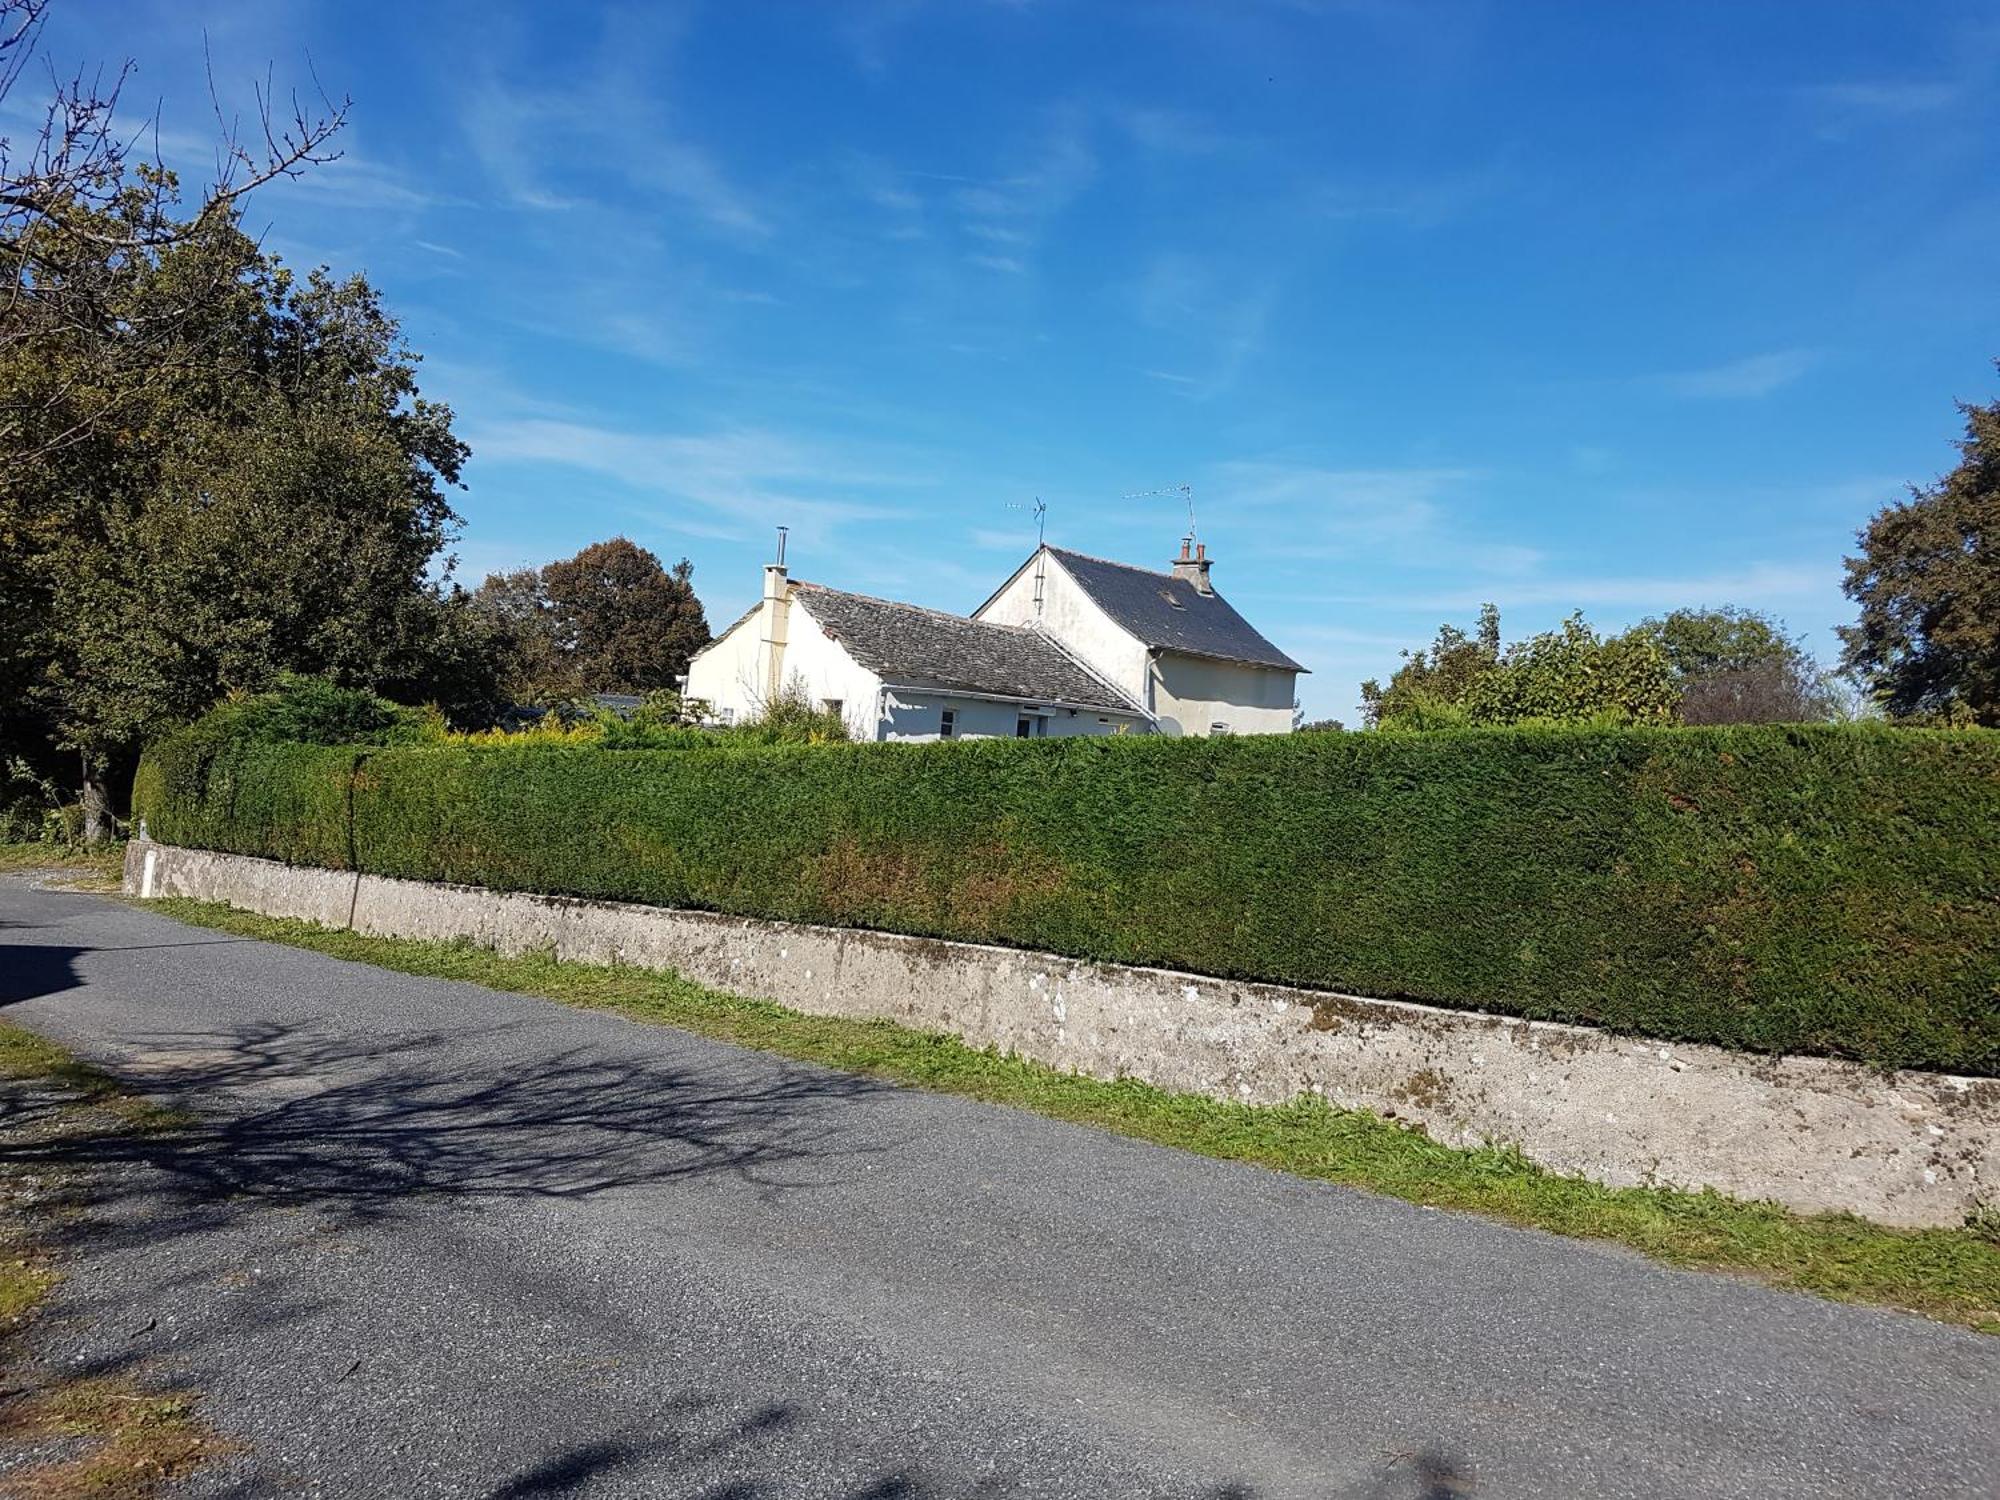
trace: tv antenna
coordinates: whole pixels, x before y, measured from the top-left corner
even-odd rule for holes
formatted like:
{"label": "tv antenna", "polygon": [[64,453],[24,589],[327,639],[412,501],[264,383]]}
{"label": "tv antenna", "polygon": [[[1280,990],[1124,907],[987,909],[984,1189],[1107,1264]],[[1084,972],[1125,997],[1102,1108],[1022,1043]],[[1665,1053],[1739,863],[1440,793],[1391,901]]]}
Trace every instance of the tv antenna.
{"label": "tv antenna", "polygon": [[[1030,508],[1036,522],[1038,548],[1045,544],[1045,521],[1047,510],[1046,502],[1040,497],[1036,495]],[[1007,508],[1011,510],[1019,510],[1024,507],[1017,501],[1010,501]]]}
{"label": "tv antenna", "polygon": [[[1047,507],[1041,496],[1036,496],[1031,507],[1037,526],[1037,550],[1034,556],[1035,570],[1033,577],[1033,611],[1035,623],[1039,624],[1043,616],[1046,599],[1045,522]],[[1008,503],[1008,509],[1017,510],[1023,508],[1018,501]]]}
{"label": "tv antenna", "polygon": [[1171,495],[1178,496],[1183,502],[1187,512],[1188,525],[1187,538],[1192,543],[1197,537],[1195,510],[1192,485],[1186,483],[1177,486],[1157,488],[1145,491],[1128,493],[1121,498],[1128,499],[1155,498]]}

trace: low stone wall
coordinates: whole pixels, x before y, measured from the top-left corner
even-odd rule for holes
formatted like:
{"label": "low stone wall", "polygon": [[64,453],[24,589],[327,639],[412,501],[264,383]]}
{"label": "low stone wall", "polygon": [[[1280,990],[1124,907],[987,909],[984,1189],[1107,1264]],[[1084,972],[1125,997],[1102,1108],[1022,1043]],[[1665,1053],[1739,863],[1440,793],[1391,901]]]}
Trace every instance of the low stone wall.
{"label": "low stone wall", "polygon": [[2000,1081],[1873,1069],[1821,1058],[1752,1056],[1704,1046],[1668,1045],[1584,1028],[869,931],[803,926],[658,907],[577,900],[394,880],[134,841],[127,850],[126,890],[143,897],[188,896],[383,936],[470,941],[508,953],[550,949],[562,959],[671,969],[707,985],[816,1014],[888,1019],[1101,1078],[1136,1077],[1172,1090],[1269,1105],[1307,1093],[1421,1125],[1435,1138],[1458,1146],[1507,1141],[1544,1166],[1614,1185],[1668,1184],[1776,1200],[1799,1210],[1846,1210],[1895,1225],[1956,1225],[1975,1203],[2000,1200]]}

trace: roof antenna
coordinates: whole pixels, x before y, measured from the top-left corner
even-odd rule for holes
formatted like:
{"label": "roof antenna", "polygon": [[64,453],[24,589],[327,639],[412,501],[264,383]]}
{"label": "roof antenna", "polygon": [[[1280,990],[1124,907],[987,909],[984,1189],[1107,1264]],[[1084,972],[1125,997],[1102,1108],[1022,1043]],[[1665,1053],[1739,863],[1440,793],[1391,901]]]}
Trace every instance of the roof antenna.
{"label": "roof antenna", "polygon": [[787,540],[789,527],[784,525],[776,526],[777,539],[776,565],[782,568],[785,564]]}
{"label": "roof antenna", "polygon": [[[1036,496],[1030,509],[1036,521],[1038,548],[1045,543],[1045,521],[1047,507],[1041,496]],[[1011,510],[1019,510],[1023,508],[1017,501],[1008,501],[1007,508]]]}
{"label": "roof antenna", "polygon": [[1187,541],[1192,545],[1197,539],[1197,533],[1193,489],[1191,484],[1185,483],[1177,486],[1158,488],[1145,491],[1128,493],[1121,498],[1128,499],[1154,498],[1169,495],[1179,495],[1186,506],[1188,520]]}
{"label": "roof antenna", "polygon": [[[1036,623],[1040,622],[1044,610],[1045,596],[1045,522],[1047,507],[1041,496],[1035,496],[1032,509],[1037,525],[1037,549],[1034,560],[1036,565],[1034,577],[1033,606]],[[1008,509],[1020,509],[1018,502],[1009,502]]]}

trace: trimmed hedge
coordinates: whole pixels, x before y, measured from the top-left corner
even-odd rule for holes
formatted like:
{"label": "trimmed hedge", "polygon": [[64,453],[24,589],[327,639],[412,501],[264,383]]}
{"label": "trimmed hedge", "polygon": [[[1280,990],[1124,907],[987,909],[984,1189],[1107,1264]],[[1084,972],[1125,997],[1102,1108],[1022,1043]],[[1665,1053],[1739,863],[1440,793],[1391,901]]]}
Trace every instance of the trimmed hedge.
{"label": "trimmed hedge", "polygon": [[1989,1074],[2000,1071],[2000,733],[1829,726],[1658,730],[1538,729],[1190,740],[1135,738],[663,751],[223,745],[190,733],[157,745],[143,764],[134,801],[157,839],[389,875],[1022,945],[1077,955],[1599,1025],[1654,1037]]}

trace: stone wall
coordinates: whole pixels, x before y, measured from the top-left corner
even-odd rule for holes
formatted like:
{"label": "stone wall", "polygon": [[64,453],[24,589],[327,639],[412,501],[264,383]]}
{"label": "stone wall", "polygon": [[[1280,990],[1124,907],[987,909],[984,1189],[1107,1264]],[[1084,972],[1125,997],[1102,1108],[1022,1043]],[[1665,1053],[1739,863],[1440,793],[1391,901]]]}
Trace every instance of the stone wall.
{"label": "stone wall", "polygon": [[1667,1184],[1773,1199],[1800,1210],[1846,1210],[1895,1225],[1956,1225],[1975,1203],[2000,1201],[2000,1081],[1911,1072],[1888,1073],[1828,1059],[1760,1056],[1625,1037],[1585,1028],[868,931],[784,924],[675,909],[536,896],[357,875],[135,841],[127,850],[126,889],[139,896],[189,896],[382,936],[471,941],[509,954],[548,949],[563,959],[672,969],[698,982],[816,1014],[889,1019],[1104,1079],[1131,1075],[1168,1089],[1269,1105],[1307,1093],[1416,1124],[1451,1145],[1509,1142],[1546,1167],[1614,1185]]}

